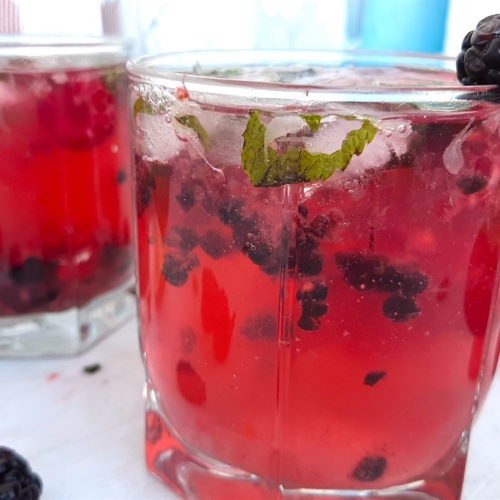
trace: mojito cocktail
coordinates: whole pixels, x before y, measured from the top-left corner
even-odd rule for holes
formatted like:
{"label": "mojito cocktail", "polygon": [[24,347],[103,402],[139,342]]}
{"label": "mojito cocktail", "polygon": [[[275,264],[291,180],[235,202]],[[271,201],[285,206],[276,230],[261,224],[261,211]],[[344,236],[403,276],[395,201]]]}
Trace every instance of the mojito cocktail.
{"label": "mojito cocktail", "polygon": [[[379,58],[332,54],[234,54],[207,54],[145,58],[131,65],[139,301],[142,345],[148,380],[146,448],[148,467],[184,495],[196,498],[339,498],[364,497],[456,499],[460,496],[471,421],[476,408],[486,355],[495,335],[492,318],[497,299],[500,234],[500,111],[493,89],[459,88],[445,61]],[[242,69],[239,60],[252,61]]]}

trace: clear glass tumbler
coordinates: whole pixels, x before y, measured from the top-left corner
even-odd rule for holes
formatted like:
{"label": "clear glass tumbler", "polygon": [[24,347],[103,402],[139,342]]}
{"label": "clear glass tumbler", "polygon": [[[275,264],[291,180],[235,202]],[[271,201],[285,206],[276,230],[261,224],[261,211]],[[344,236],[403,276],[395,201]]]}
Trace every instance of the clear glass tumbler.
{"label": "clear glass tumbler", "polygon": [[81,351],[133,315],[136,304],[129,290],[133,281],[132,208],[132,191],[129,172],[130,156],[127,92],[124,45],[108,40],[59,40],[18,38],[0,39],[0,210],[0,357],[74,354]]}
{"label": "clear glass tumbler", "polygon": [[500,111],[498,90],[490,87],[463,87],[456,83],[452,60],[415,56],[306,52],[207,52],[145,57],[129,63],[135,163],[135,198],[141,340],[147,375],[146,454],[149,469],[187,498],[324,498],[459,499],[461,491],[471,423],[477,407],[485,364],[498,334],[492,319],[497,299],[500,234]]}

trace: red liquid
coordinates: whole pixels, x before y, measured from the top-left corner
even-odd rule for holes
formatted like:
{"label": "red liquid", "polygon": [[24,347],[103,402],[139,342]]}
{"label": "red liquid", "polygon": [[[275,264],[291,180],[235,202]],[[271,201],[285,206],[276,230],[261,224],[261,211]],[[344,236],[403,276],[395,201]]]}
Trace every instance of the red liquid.
{"label": "red liquid", "polygon": [[90,299],[128,282],[132,273],[128,122],[126,96],[126,78],[123,67],[49,72],[0,73],[0,155],[3,159],[0,165],[0,316],[43,311],[57,311],[86,304]]}
{"label": "red liquid", "polygon": [[[492,118],[478,112],[471,131],[461,145],[464,163],[458,174],[450,172],[442,161],[446,148],[469,123],[468,115],[452,124],[445,116],[404,116],[404,121],[413,123],[408,154],[379,165],[370,164],[371,144],[359,158],[366,168],[358,175],[351,175],[352,167],[323,183],[290,185],[276,188],[254,188],[239,165],[221,165],[224,177],[208,167],[189,146],[165,164],[137,158],[138,245],[141,329],[148,373],[171,433],[193,455],[211,458],[289,487],[358,489],[390,487],[424,477],[438,477],[451,467],[462,432],[468,430],[483,359],[492,331],[490,317],[497,296],[500,218],[498,192],[500,151]],[[148,463],[153,471],[158,454],[174,444],[151,414],[147,445]]]}

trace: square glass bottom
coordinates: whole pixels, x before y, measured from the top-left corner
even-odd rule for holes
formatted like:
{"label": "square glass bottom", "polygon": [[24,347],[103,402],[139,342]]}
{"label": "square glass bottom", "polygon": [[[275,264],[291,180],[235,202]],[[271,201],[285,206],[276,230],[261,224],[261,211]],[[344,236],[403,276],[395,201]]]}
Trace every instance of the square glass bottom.
{"label": "square glass bottom", "polygon": [[147,466],[152,473],[158,477],[183,498],[195,500],[221,500],[231,498],[242,500],[276,500],[280,499],[303,500],[351,500],[355,499],[374,500],[460,500],[465,471],[470,429],[465,430],[457,439],[456,444],[449,450],[443,450],[443,456],[423,477],[413,478],[406,483],[378,489],[359,489],[353,490],[309,488],[305,486],[294,484],[283,484],[279,481],[265,478],[220,462],[197,451],[184,446],[182,439],[169,424],[168,420],[161,408],[158,396],[150,384],[146,383],[145,390],[146,406],[145,445]]}
{"label": "square glass bottom", "polygon": [[132,288],[133,282],[132,281],[98,296],[82,307],[75,307],[59,312],[28,314],[0,318],[0,358],[17,358],[74,355],[81,353],[118,328],[128,320],[133,317],[136,311],[136,303]]}

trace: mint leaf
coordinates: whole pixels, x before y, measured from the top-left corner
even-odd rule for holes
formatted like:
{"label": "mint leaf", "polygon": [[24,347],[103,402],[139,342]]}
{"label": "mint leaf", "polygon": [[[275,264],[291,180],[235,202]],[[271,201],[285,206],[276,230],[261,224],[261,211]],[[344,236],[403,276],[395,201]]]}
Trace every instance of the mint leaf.
{"label": "mint leaf", "polygon": [[176,117],[176,119],[180,124],[189,128],[193,130],[197,135],[206,152],[210,145],[209,137],[206,131],[202,125],[197,117],[193,115],[182,115],[184,116]]}
{"label": "mint leaf", "polygon": [[145,100],[141,95],[134,103],[133,110],[134,118],[140,113],[152,115],[154,114],[154,111],[152,105]]}
{"label": "mint leaf", "polygon": [[330,154],[322,153],[312,153],[301,147],[289,146],[285,153],[280,153],[268,145],[266,156],[265,145],[265,138],[266,126],[261,122],[259,111],[252,111],[245,130],[243,134],[244,142],[241,156],[243,168],[254,186],[263,187],[277,186],[294,183],[328,179],[337,169],[344,170],[350,162],[353,155],[359,156],[363,151],[366,144],[371,142],[379,129],[369,120],[365,119],[359,129],[350,131],[343,141],[340,149]]}
{"label": "mint leaf", "polygon": [[306,122],[312,131],[312,132],[316,132],[319,129],[322,117],[319,115],[300,115],[302,119]]}

